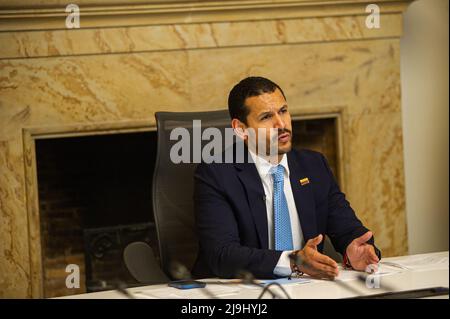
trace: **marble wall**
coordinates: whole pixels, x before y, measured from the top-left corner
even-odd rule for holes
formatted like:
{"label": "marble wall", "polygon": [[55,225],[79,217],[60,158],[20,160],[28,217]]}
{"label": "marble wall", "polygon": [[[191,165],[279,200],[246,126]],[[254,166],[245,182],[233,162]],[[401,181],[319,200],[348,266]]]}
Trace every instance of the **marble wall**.
{"label": "marble wall", "polygon": [[407,4],[400,1],[381,1],[381,29],[368,29],[365,25],[365,1],[356,1],[350,5],[340,1],[321,1],[322,10],[315,14],[304,15],[310,8],[300,0],[297,15],[290,9],[285,12],[259,9],[258,18],[251,22],[251,12],[230,16],[229,12],[215,11],[206,19],[188,23],[182,12],[177,14],[182,18],[179,23],[127,25],[122,22],[101,28],[85,27],[69,30],[36,25],[31,18],[21,20],[14,25],[24,25],[23,30],[8,30],[9,23],[3,24],[7,10],[0,11],[0,39],[0,297],[42,297],[42,272],[40,261],[39,213],[37,209],[36,186],[33,139],[52,135],[99,131],[154,127],[154,111],[192,111],[226,109],[227,95],[231,87],[244,76],[257,75],[269,77],[283,87],[293,115],[333,112],[340,114],[344,189],[359,217],[374,231],[378,245],[385,256],[407,254],[401,110],[400,105],[399,42],[402,32],[402,13]]}

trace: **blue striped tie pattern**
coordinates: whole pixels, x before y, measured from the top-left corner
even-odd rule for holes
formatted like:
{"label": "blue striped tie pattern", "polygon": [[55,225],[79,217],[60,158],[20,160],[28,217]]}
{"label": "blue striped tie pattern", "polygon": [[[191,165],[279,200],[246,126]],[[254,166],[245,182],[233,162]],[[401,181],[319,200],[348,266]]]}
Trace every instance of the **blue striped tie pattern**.
{"label": "blue striped tie pattern", "polygon": [[274,183],[273,203],[274,219],[275,245],[275,250],[283,251],[288,250],[293,250],[293,243],[291,225],[289,212],[286,198],[284,192],[284,168],[282,165],[278,165],[276,168],[274,173],[272,174]]}

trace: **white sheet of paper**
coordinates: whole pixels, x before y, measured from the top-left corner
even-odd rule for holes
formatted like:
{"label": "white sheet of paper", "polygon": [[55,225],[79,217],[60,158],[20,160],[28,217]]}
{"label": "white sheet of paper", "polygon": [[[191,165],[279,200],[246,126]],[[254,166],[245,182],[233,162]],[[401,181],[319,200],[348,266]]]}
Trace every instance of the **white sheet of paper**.
{"label": "white sheet of paper", "polygon": [[[357,280],[360,275],[367,275],[366,273],[353,270],[343,269],[343,267],[339,265],[339,274],[337,278],[334,280],[345,281]],[[379,265],[378,266],[378,271],[376,274],[379,276],[384,276],[394,274],[402,271],[403,270],[399,268],[381,264]]]}
{"label": "white sheet of paper", "polygon": [[[265,285],[267,285],[273,282],[276,282],[282,285],[299,284],[301,284],[311,282],[310,278],[306,277],[294,278],[289,279],[286,277],[276,279],[264,280],[260,280],[256,279],[254,283]],[[241,288],[248,289],[262,289],[262,287],[258,285],[254,284],[244,284],[240,283],[238,286]],[[219,280],[219,282],[226,283],[233,281],[234,280]]]}
{"label": "white sheet of paper", "polygon": [[301,284],[307,283],[312,281],[310,279],[303,277],[299,277],[301,278],[290,278],[292,279],[286,278],[282,278],[270,280],[263,280],[259,281],[260,284],[267,285],[271,283],[277,283],[281,285]]}
{"label": "white sheet of paper", "polygon": [[[174,287],[166,287],[168,288],[151,289],[140,291],[135,294],[136,297],[141,298],[152,299],[156,298],[173,299],[199,299],[210,298],[210,296],[204,288],[186,289],[187,290],[172,288]],[[240,288],[236,286],[207,285],[205,289],[208,289],[209,293],[217,297],[221,297],[228,296],[236,294],[240,292]]]}
{"label": "white sheet of paper", "polygon": [[428,256],[424,255],[417,255],[402,257],[401,259],[387,262],[384,262],[384,264],[389,265],[396,266],[399,268],[414,270],[427,269],[449,269],[449,258],[447,254],[441,254],[439,255]]}

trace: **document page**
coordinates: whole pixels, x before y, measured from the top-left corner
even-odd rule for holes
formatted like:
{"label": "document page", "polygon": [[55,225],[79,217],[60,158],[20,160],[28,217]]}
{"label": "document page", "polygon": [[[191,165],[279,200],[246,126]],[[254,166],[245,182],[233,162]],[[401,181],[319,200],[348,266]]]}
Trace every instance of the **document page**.
{"label": "document page", "polygon": [[449,260],[448,253],[438,253],[440,254],[428,255],[415,255],[402,257],[401,259],[397,259],[393,261],[382,261],[381,264],[388,265],[400,268],[412,270],[439,269],[449,269]]}
{"label": "document page", "polygon": [[205,288],[185,289],[187,290],[178,289],[171,287],[155,289],[150,289],[137,292],[134,295],[138,298],[152,299],[156,298],[171,299],[198,299],[211,298],[212,296],[219,297],[231,296],[239,293],[241,289],[237,286],[227,286],[208,284]]}

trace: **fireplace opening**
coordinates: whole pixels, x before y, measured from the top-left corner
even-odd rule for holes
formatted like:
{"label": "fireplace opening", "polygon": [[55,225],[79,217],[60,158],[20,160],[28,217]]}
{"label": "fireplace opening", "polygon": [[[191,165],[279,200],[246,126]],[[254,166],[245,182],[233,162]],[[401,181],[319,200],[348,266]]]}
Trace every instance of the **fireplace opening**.
{"label": "fireplace opening", "polygon": [[[127,244],[134,241],[144,241],[150,244],[158,256],[158,247],[153,218],[151,188],[156,152],[156,132],[141,132],[64,138],[36,139],[36,150],[41,233],[42,260],[44,280],[44,296],[49,297],[112,289],[117,281],[129,284],[137,283],[127,271],[122,259],[122,253]],[[66,288],[66,279],[69,274],[64,270],[68,264],[76,264],[80,270],[80,288]]]}
{"label": "fireplace opening", "polygon": [[[157,132],[147,132],[36,139],[36,155],[41,237],[41,246],[44,298],[113,289],[118,281],[129,285],[138,284],[128,272],[122,258],[123,250],[128,243],[135,241],[146,241],[153,249],[157,259],[159,255],[157,239],[153,216],[151,188],[157,149]],[[335,175],[339,178],[338,164],[337,117],[310,119],[293,119],[294,148],[305,148],[322,152],[326,157]],[[80,270],[80,288],[66,288],[66,279],[69,274],[66,270],[68,264],[76,264]]]}
{"label": "fireplace opening", "polygon": [[307,149],[316,151],[322,153],[325,157],[339,185],[339,183],[342,177],[338,168],[339,155],[338,152],[339,148],[338,137],[338,119],[334,116],[311,119],[292,119],[293,148],[298,149]]}

